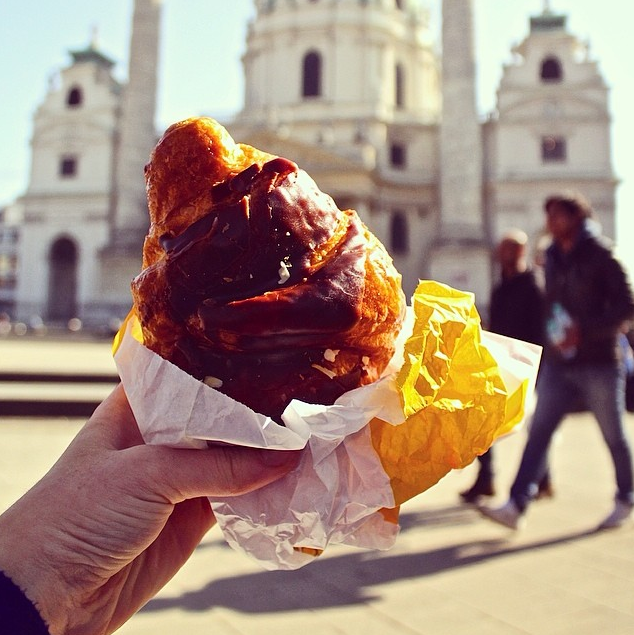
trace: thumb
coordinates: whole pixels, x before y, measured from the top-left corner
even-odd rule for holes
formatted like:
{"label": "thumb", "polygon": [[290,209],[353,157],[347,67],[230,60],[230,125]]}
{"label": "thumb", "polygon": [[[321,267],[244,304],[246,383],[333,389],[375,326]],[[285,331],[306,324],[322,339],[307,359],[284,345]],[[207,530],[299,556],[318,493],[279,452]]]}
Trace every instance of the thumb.
{"label": "thumb", "polygon": [[135,455],[142,454],[133,458],[131,464],[143,470],[145,477],[155,493],[168,498],[174,504],[190,498],[201,497],[219,497],[240,495],[260,488],[280,478],[298,466],[303,451],[257,449],[226,445],[218,445],[203,450],[170,448],[157,446],[137,446],[127,450]]}

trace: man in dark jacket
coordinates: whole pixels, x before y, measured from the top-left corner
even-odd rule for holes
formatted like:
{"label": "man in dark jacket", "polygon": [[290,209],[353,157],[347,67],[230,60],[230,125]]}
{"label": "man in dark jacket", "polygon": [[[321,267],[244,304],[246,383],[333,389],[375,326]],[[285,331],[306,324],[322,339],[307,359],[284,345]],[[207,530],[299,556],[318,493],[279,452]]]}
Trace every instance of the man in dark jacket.
{"label": "man in dark jacket", "polygon": [[553,435],[573,404],[581,399],[594,414],[611,455],[615,471],[617,489],[615,507],[599,527],[604,528],[618,527],[630,518],[634,502],[632,456],[623,421],[625,375],[618,339],[624,327],[634,316],[634,298],[624,269],[614,256],[611,247],[604,238],[599,236],[591,219],[591,206],[578,194],[549,197],[545,204],[548,229],[553,241],[546,253],[545,274],[545,295],[546,337],[544,354],[537,387],[537,402],[521,462],[507,502],[499,508],[480,508],[483,514],[498,523],[516,529],[520,524],[534,494],[534,486],[546,470],[548,449]]}

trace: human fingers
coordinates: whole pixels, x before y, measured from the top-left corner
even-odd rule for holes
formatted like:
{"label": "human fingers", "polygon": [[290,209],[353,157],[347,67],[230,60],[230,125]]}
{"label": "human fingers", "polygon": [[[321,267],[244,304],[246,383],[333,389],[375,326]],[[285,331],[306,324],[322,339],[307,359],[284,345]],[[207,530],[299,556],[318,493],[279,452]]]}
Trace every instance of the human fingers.
{"label": "human fingers", "polygon": [[280,478],[295,468],[300,461],[301,451],[269,450],[223,445],[218,445],[202,450],[169,448],[160,446],[137,446],[127,451],[131,456],[127,462],[132,473],[128,472],[129,477],[133,477],[150,491],[162,494],[172,505],[192,497],[219,497],[239,495],[258,489]]}
{"label": "human fingers", "polygon": [[82,430],[82,434],[92,435],[105,447],[112,449],[122,449],[137,445],[142,445],[144,442],[122,385],[118,384],[113,390],[96,409]]}
{"label": "human fingers", "polygon": [[[274,481],[293,469],[299,462],[301,452],[247,448],[220,444],[203,450],[183,449],[144,445],[133,414],[122,386],[118,386],[97,409],[73,443],[74,448],[83,450],[90,462],[94,461],[93,450],[115,450],[116,462],[108,464],[116,473],[102,480],[112,488],[115,483],[129,494],[176,503],[188,498],[237,495],[257,489]],[[118,478],[117,474],[126,474],[124,479]]]}

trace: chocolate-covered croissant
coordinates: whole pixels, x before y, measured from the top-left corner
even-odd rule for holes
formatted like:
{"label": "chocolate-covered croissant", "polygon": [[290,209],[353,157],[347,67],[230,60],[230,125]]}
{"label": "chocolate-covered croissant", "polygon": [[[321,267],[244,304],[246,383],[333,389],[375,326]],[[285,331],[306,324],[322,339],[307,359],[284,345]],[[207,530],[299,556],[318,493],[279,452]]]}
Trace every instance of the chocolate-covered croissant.
{"label": "chocolate-covered croissant", "polygon": [[157,144],[145,169],[151,225],[144,244],[143,269],[132,283],[133,300],[142,327],[145,345],[183,370],[255,410],[277,419],[293,397],[310,403],[331,404],[344,392],[377,379],[391,358],[405,307],[400,277],[385,249],[352,211],[340,211],[330,197],[319,190],[311,178],[290,161],[235,142],[223,127],[210,118],[193,118],[172,125]]}

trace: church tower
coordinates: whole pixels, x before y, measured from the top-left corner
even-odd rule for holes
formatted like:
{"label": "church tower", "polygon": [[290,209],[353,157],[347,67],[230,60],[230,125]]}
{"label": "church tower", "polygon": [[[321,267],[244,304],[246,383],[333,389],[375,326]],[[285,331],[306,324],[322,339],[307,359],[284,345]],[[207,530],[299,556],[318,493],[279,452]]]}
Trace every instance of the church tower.
{"label": "church tower", "polygon": [[102,53],[94,39],[86,49],[71,51],[72,62],[52,80],[45,98],[35,113],[31,143],[31,167],[27,189],[20,202],[25,213],[20,230],[15,314],[17,319],[26,322],[44,320],[50,323],[66,323],[69,319],[82,316],[102,302],[98,292],[99,264],[97,253],[108,243],[114,159],[114,140],[116,135],[121,87],[112,74],[114,62]]}
{"label": "church tower", "polygon": [[35,115],[32,143],[31,175],[27,191],[21,200],[24,210],[18,258],[19,271],[16,298],[16,316],[23,321],[38,319],[62,324],[76,316],[87,324],[105,324],[112,318],[125,316],[131,305],[130,281],[140,271],[142,243],[148,224],[144,176],[144,168],[156,140],[155,121],[161,0],[135,0],[130,48],[128,84],[122,87],[113,77],[114,62],[101,53],[93,41],[87,49],[72,52],[72,64],[62,71]]}
{"label": "church tower", "polygon": [[546,3],[542,13],[530,18],[529,33],[513,50],[510,62],[505,65],[497,93],[497,109],[485,127],[487,153],[492,158],[487,177],[488,196],[495,213],[492,217],[494,235],[499,236],[510,227],[520,227],[530,235],[533,243],[537,243],[544,229],[543,203],[548,196],[566,189],[579,190],[590,200],[605,235],[615,238],[615,198],[618,181],[612,165],[611,118],[609,107],[609,89],[590,53],[589,45],[568,31],[566,15],[557,13]]}

